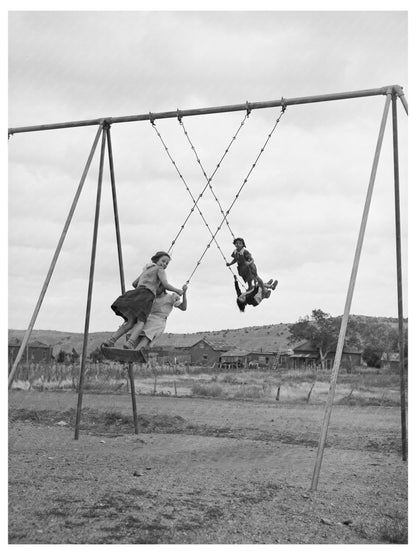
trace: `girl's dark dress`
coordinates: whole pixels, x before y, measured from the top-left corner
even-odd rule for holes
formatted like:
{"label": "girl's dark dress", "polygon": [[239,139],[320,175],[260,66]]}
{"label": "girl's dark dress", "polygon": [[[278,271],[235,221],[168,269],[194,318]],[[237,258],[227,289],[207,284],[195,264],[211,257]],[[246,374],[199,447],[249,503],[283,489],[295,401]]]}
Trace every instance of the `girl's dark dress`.
{"label": "girl's dark dress", "polygon": [[127,320],[132,317],[140,321],[145,322],[147,319],[150,313],[155,296],[150,290],[142,286],[140,286],[135,289],[127,291],[116,299],[111,306],[112,310],[118,315]]}
{"label": "girl's dark dress", "polygon": [[237,271],[244,281],[247,283],[255,279],[257,274],[257,270],[252,257],[249,251],[244,247],[239,251],[236,248],[230,256],[237,262]]}
{"label": "girl's dark dress", "polygon": [[146,266],[144,270],[138,279],[138,285],[135,289],[127,291],[118,297],[111,306],[112,310],[118,315],[127,320],[132,318],[142,322],[146,322],[151,310],[156,294],[157,289],[161,283],[158,274],[160,267],[153,263]]}

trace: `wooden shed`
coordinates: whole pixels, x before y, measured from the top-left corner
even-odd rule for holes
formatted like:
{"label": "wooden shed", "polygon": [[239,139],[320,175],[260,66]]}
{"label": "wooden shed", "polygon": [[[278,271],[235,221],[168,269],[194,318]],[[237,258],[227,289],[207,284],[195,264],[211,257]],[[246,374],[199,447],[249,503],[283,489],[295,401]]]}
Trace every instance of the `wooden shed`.
{"label": "wooden shed", "polygon": [[[288,361],[290,368],[297,369],[315,367],[321,364],[319,350],[313,347],[309,341],[307,341],[293,348],[293,355],[289,356]],[[345,347],[342,354],[341,361],[341,366],[351,365],[354,366],[358,366],[362,364],[362,351],[359,351]],[[332,368],[335,356],[335,351],[330,351],[327,356],[324,362],[325,368]]]}
{"label": "wooden shed", "polygon": [[234,348],[231,346],[221,342],[208,341],[205,337],[186,349],[191,354],[191,364],[205,366],[210,366],[219,365],[221,355],[226,352]]}
{"label": "wooden shed", "polygon": [[[23,363],[51,363],[53,347],[36,340],[35,341],[28,343],[25,348],[21,361]],[[22,343],[19,339],[16,338],[9,341],[8,348],[8,352],[9,364],[13,364]]]}
{"label": "wooden shed", "polygon": [[239,349],[234,349],[225,352],[220,355],[219,364],[221,368],[228,369],[246,368],[248,365],[248,351],[243,350]]}

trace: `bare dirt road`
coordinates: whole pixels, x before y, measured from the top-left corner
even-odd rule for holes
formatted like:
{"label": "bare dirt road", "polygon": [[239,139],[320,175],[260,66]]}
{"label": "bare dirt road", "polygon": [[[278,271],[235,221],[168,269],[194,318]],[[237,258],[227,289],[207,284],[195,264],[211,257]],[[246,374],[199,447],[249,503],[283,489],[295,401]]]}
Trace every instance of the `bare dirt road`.
{"label": "bare dirt road", "polygon": [[405,543],[407,535],[407,467],[400,456],[400,411],[398,407],[334,407],[318,488],[314,493],[309,492],[324,406],[318,405],[146,396],[138,396],[140,434],[134,435],[129,395],[84,395],[81,436],[75,441],[73,425],[77,396],[73,393],[48,393],[12,391],[9,396],[10,413],[9,464],[9,544],[342,544]]}

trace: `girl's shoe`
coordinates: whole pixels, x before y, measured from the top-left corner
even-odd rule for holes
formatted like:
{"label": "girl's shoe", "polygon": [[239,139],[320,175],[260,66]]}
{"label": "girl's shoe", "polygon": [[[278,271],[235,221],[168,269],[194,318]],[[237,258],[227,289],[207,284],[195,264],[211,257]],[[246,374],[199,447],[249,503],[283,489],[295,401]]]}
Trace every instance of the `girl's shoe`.
{"label": "girl's shoe", "polygon": [[274,291],[275,290],[278,283],[278,282],[279,281],[275,280],[272,285],[271,287]]}
{"label": "girl's shoe", "polygon": [[105,347],[109,348],[113,347],[115,342],[114,342],[110,340],[108,340],[104,341],[101,345],[101,347]]}

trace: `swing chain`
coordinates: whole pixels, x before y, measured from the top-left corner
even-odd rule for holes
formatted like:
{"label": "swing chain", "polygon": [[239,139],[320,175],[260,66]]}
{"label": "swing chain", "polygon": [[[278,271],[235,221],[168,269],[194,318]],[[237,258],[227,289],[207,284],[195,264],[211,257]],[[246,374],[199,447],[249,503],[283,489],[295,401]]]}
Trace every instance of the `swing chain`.
{"label": "swing chain", "polygon": [[223,155],[210,177],[209,178],[201,162],[200,158],[192,141],[189,135],[189,133],[185,128],[184,123],[180,120],[179,122],[195,156],[198,164],[205,178],[207,183],[202,192],[200,198],[204,193],[207,187],[209,187],[211,193],[217,204],[222,215],[225,216],[225,222],[228,228],[233,239],[236,238],[227,219],[223,209],[219,200],[212,186],[212,180],[219,168],[225,156],[228,152],[231,145],[236,139],[238,134],[245,122],[248,116],[248,113],[244,118],[237,131],[231,140]]}
{"label": "swing chain", "polygon": [[[232,137],[214,171],[211,175],[209,180],[201,164],[201,167],[207,180],[207,183],[196,200],[194,199],[194,204],[176,236],[172,242],[169,252],[173,247],[195,208],[198,208],[197,204],[204,194],[209,185],[215,198],[215,194],[210,184],[214,176],[220,167],[225,157],[228,153],[234,141],[236,140],[239,133],[246,121],[248,115],[246,115],[240,123],[238,128]],[[192,196],[189,189],[171,156],[167,147],[153,122],[152,124],[168,155],[178,172],[181,179],[184,183],[188,193]],[[179,109],[177,109],[178,119],[189,142],[198,160],[199,158],[193,145],[182,122],[182,116]],[[216,199],[222,214],[224,213],[218,199]],[[230,232],[234,240],[234,235],[229,225]]]}
{"label": "swing chain", "polygon": [[195,198],[190,189],[188,185],[180,171],[175,161],[171,155],[168,148],[163,139],[156,125],[152,123],[153,128],[158,136],[163,145],[168,156],[175,168],[187,191],[194,203],[190,212],[187,217],[185,221],[180,228],[178,233],[172,242],[167,252],[170,253],[177,239],[185,226],[186,223],[195,208],[197,209],[200,215],[212,238],[210,242],[215,241],[216,244],[224,259],[226,260],[225,256],[222,251],[220,246],[217,241],[210,227],[198,205],[198,202],[203,193],[200,194],[198,199]]}
{"label": "swing chain", "polygon": [[[281,111],[276,120],[273,126],[271,131],[268,135],[254,162],[251,167],[238,191],[234,199],[226,212],[227,216],[233,207],[252,172],[258,161],[265,149],[279,122],[285,111],[286,107],[282,107]],[[205,255],[210,245],[221,228],[225,220],[225,217],[223,217],[209,245],[205,249],[202,254],[193,271],[188,279],[188,283],[195,272],[196,272],[197,268]]]}

